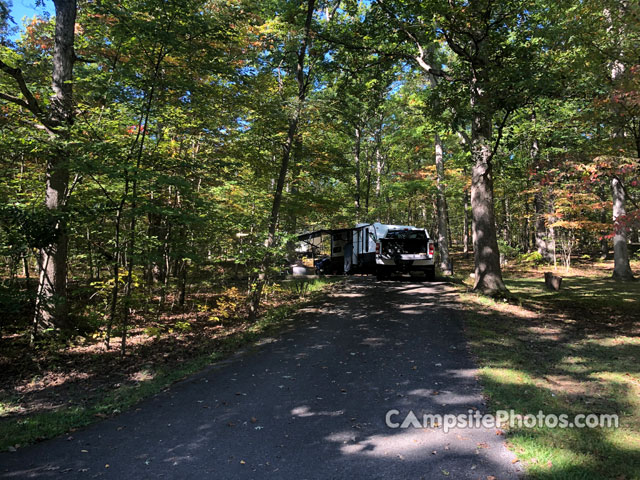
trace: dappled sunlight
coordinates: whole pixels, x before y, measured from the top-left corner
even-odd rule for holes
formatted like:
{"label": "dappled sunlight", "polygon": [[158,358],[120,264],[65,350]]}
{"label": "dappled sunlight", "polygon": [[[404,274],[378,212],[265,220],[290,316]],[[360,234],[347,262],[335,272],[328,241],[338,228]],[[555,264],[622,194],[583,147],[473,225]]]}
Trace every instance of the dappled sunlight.
{"label": "dappled sunlight", "polygon": [[340,416],[345,414],[344,410],[328,411],[320,411],[316,412],[312,411],[310,407],[305,405],[297,407],[291,410],[291,415],[302,418],[306,417],[321,416],[326,416],[335,417]]}
{"label": "dappled sunlight", "polygon": [[326,440],[339,443],[340,452],[345,455],[363,455],[377,457],[396,457],[400,455],[405,458],[412,459],[429,456],[434,448],[443,446],[442,439],[435,435],[429,435],[429,431],[425,429],[417,431],[410,429],[400,433],[387,435],[377,434],[368,436],[362,439],[352,433],[342,432],[328,436]]}
{"label": "dappled sunlight", "polygon": [[453,392],[444,390],[432,389],[417,389],[406,392],[408,395],[427,398],[435,404],[442,405],[473,405],[478,399],[477,394],[473,394],[465,395],[458,392]]}
{"label": "dappled sunlight", "polygon": [[388,339],[381,337],[371,337],[369,338],[365,338],[361,343],[362,345],[373,346],[373,347],[382,346],[388,343],[389,341]]}
{"label": "dappled sunlight", "polygon": [[[228,478],[260,478],[270,474],[276,478],[299,478],[299,464],[312,471],[371,478],[412,478],[417,468],[428,479],[443,475],[462,479],[493,476],[501,480],[514,478],[518,468],[503,445],[504,437],[492,430],[482,429],[444,432],[439,428],[390,429],[385,423],[385,412],[392,409],[423,414],[460,414],[485,408],[474,365],[467,351],[460,318],[454,311],[456,296],[451,286],[395,281],[380,283],[364,278],[350,281],[348,296],[336,292],[322,305],[301,315],[297,328],[256,342],[242,354],[176,385],[143,403],[139,409],[108,420],[108,430],[75,435],[70,456],[50,457],[54,450],[31,454],[32,462],[64,469],[78,455],[74,471],[91,467],[91,473],[100,473],[108,463],[110,475],[129,475],[119,457],[135,458],[135,463],[148,474],[161,472],[179,478],[195,467],[203,473],[228,472]],[[151,382],[153,371],[139,364],[130,374],[130,381]],[[89,454],[76,454],[84,448]]]}
{"label": "dappled sunlight", "polygon": [[133,382],[141,382],[148,381],[152,380],[156,376],[154,372],[147,369],[143,369],[130,375],[129,380]]}
{"label": "dappled sunlight", "polygon": [[478,373],[477,369],[473,368],[474,369],[468,368],[467,369],[461,368],[456,369],[448,369],[445,374],[453,378],[473,379],[477,377]]}
{"label": "dappled sunlight", "polygon": [[[601,277],[570,277],[565,279],[559,292],[547,291],[541,274],[539,278],[507,279],[507,286],[518,298],[507,304],[466,294],[462,296],[469,308],[468,321],[474,350],[484,366],[480,371],[481,380],[491,400],[492,409],[514,409],[516,413],[557,412],[571,415],[603,412],[619,414],[621,428],[617,429],[542,429],[538,431],[518,427],[506,429],[513,448],[535,478],[595,478],[592,473],[605,463],[612,472],[633,470],[632,464],[640,466],[640,424],[637,419],[640,415],[640,341],[637,336],[640,317],[635,306],[640,294],[638,282],[621,284]],[[604,474],[598,478],[613,478]]]}
{"label": "dappled sunlight", "polygon": [[356,292],[351,291],[353,292],[344,291],[346,292],[337,293],[333,295],[337,298],[360,298],[364,296],[362,293]]}
{"label": "dappled sunlight", "polygon": [[524,381],[529,380],[528,376],[521,371],[513,369],[503,368],[483,368],[481,371],[483,379],[489,379],[503,384],[520,385]]}

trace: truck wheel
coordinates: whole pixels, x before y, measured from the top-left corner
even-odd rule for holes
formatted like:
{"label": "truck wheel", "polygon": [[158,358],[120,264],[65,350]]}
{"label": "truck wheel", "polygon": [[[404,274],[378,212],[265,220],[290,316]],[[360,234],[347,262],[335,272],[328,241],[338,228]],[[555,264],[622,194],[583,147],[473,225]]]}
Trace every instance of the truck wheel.
{"label": "truck wheel", "polygon": [[435,268],[430,268],[426,270],[425,271],[425,280],[431,282],[435,281]]}

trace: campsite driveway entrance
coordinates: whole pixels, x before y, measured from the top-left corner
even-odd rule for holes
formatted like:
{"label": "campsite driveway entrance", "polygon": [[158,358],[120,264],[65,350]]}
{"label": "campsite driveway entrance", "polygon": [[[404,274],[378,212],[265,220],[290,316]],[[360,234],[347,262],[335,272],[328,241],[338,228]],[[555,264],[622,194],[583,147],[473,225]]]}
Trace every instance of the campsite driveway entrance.
{"label": "campsite driveway entrance", "polygon": [[464,338],[455,292],[444,283],[415,283],[409,280],[377,282],[371,277],[351,277],[345,286],[301,314],[294,328],[197,375],[140,404],[138,408],[71,434],[11,453],[0,453],[0,478],[247,478],[302,479],[323,478],[472,479],[492,477],[501,480],[518,477],[517,467],[496,429],[457,429],[444,434],[441,428],[391,429],[385,423],[385,414],[394,408],[401,413],[392,419],[400,422],[410,410],[421,420],[423,414],[464,414],[484,406],[473,363]]}

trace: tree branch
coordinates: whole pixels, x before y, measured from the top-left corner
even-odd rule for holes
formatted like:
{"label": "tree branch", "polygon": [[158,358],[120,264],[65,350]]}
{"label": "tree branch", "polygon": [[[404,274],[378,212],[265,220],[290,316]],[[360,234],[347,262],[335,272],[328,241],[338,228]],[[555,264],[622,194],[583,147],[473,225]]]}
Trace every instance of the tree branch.
{"label": "tree branch", "polygon": [[471,144],[471,140],[467,132],[463,131],[464,130],[460,130],[456,132],[457,134],[460,138],[460,142],[468,148],[470,148]]}
{"label": "tree branch", "polygon": [[418,55],[409,55],[426,73],[435,77],[443,77],[448,79],[446,80],[451,80],[442,70],[435,67],[425,59],[425,53],[422,45],[415,35],[410,32],[403,21],[398,18],[395,14],[385,7],[381,1],[380,6],[390,19],[394,21],[399,29],[414,43],[418,51]]}
{"label": "tree branch", "polygon": [[612,177],[618,180],[624,192],[625,196],[625,200],[627,200],[633,204],[633,205],[636,209],[640,209],[638,205],[631,196],[626,188],[624,183],[621,178],[617,175],[614,174]]}
{"label": "tree branch", "polygon": [[503,131],[509,116],[512,112],[512,110],[506,110],[505,114],[498,129],[498,136],[495,143],[491,153],[490,159],[489,160],[493,159],[494,156],[498,149],[503,135]]}
{"label": "tree branch", "polygon": [[56,125],[52,123],[42,111],[37,100],[28,87],[21,69],[11,67],[0,59],[0,70],[13,78],[17,84],[25,100],[4,93],[0,93],[0,98],[18,105],[31,111],[41,123],[49,133],[54,133]]}
{"label": "tree branch", "polygon": [[23,104],[33,113],[40,118],[42,116],[42,112],[37,101],[29,89],[27,85],[21,70],[18,68],[11,67],[1,60],[0,61],[0,69],[13,78],[16,82],[22,94],[26,100]]}
{"label": "tree branch", "polygon": [[407,59],[412,59],[414,56],[402,52],[392,51],[388,52],[375,48],[359,45],[352,44],[334,37],[330,37],[325,35],[320,32],[315,32],[315,36],[320,39],[329,43],[342,46],[351,51],[359,51],[378,55],[382,57],[400,59],[398,58]]}
{"label": "tree branch", "polygon": [[10,102],[18,105],[24,108],[29,109],[29,105],[23,100],[19,98],[0,92],[0,99],[3,99]]}

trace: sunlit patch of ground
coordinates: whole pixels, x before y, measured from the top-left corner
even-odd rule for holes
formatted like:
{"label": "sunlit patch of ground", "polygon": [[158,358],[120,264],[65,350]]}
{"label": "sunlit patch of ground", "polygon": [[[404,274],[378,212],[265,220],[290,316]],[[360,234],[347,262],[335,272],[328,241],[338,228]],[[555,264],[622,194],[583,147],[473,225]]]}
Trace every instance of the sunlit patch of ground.
{"label": "sunlit patch of ground", "polygon": [[[515,428],[507,429],[510,446],[524,463],[531,478],[550,479],[640,479],[640,282],[624,283],[611,280],[612,263],[577,261],[568,272],[560,268],[511,265],[504,269],[505,283],[515,298],[506,303],[465,292],[473,281],[469,276],[471,265],[463,260],[456,274],[464,281],[461,298],[465,305],[466,327],[474,352],[481,366],[481,378],[493,409],[513,409],[520,414],[537,413],[540,409],[546,413],[589,414],[615,414],[619,416],[620,427],[588,429]],[[564,277],[560,292],[551,292],[545,288],[543,275],[546,270]],[[636,260],[631,266],[640,277],[640,264]]]}

